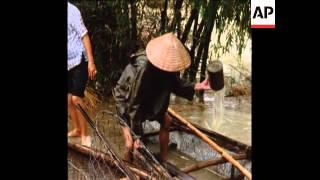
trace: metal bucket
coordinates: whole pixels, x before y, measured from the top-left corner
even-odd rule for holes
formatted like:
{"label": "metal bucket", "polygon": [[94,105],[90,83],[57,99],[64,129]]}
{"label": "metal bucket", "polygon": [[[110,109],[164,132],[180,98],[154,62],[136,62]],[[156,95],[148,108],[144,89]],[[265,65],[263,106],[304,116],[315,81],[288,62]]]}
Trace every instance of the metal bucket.
{"label": "metal bucket", "polygon": [[208,78],[211,89],[217,91],[221,90],[224,86],[224,81],[223,66],[222,62],[218,60],[214,60],[216,61],[213,61],[207,66]]}

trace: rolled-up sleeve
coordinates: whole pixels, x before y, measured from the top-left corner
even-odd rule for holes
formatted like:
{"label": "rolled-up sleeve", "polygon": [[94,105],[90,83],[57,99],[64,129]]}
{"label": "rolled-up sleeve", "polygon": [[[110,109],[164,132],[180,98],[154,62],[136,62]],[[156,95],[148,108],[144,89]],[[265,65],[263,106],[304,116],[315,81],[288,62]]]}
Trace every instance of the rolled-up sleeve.
{"label": "rolled-up sleeve", "polygon": [[74,28],[81,38],[85,35],[88,31],[84,24],[81,14],[81,12],[77,9],[76,8],[73,12],[72,24],[74,27]]}
{"label": "rolled-up sleeve", "polygon": [[191,101],[193,98],[195,93],[194,86],[196,84],[188,82],[181,79],[177,76],[175,76],[175,82],[173,83],[173,87],[172,92],[178,96],[185,98]]}

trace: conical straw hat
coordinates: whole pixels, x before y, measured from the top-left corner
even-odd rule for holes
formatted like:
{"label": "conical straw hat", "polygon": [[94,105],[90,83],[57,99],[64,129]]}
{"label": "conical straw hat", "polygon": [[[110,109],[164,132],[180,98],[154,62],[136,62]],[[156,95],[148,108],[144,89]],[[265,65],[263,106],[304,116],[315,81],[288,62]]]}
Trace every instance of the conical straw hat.
{"label": "conical straw hat", "polygon": [[189,53],[188,52],[178,38],[172,33],[167,33],[163,35],[152,40],[147,44],[146,51],[147,56],[150,62],[156,67],[164,71],[172,72],[176,72],[180,71],[189,67],[191,62]]}

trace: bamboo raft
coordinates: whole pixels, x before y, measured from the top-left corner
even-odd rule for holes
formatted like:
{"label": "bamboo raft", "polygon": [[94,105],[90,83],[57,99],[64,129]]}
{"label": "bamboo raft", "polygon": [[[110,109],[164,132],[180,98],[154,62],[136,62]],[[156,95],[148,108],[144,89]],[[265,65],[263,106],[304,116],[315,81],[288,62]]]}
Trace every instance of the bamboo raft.
{"label": "bamboo raft", "polygon": [[[118,177],[130,179],[181,179],[186,180],[197,179],[189,174],[200,169],[209,168],[212,170],[223,179],[251,179],[251,173],[249,172],[242,173],[248,169],[251,170],[251,146],[242,143],[218,133],[207,129],[192,123],[189,124],[195,128],[209,140],[207,141],[213,141],[217,146],[221,147],[222,155],[221,157],[218,151],[208,146],[208,142],[205,141],[189,127],[185,124],[181,123],[179,119],[180,117],[169,108],[169,114],[174,118],[173,125],[170,130],[170,142],[177,145],[177,150],[191,157],[197,161],[196,163],[180,168],[173,164],[168,162],[163,162],[159,165],[153,153],[151,156],[148,148],[142,150],[136,154],[134,154],[140,158],[140,163],[144,164],[143,167],[120,160],[114,160],[120,158],[111,146],[106,147],[111,154],[103,150],[86,147],[69,142],[68,143],[68,147],[69,151],[77,152],[85,156],[92,157],[107,164],[113,168],[123,168]],[[158,131],[144,133],[144,139],[149,142],[158,143]],[[239,170],[234,164],[232,165],[229,158],[230,158],[241,166]],[[195,143],[193,144],[189,142],[191,138]],[[190,143],[187,146],[186,143]],[[116,158],[111,156],[117,156]],[[87,116],[86,118],[91,118]],[[225,156],[227,154],[227,159]]]}

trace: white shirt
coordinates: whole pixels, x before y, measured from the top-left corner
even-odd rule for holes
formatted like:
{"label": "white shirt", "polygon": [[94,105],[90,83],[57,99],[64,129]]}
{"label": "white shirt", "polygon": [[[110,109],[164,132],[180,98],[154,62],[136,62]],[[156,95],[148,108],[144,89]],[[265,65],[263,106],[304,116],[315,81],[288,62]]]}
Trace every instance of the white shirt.
{"label": "white shirt", "polygon": [[78,8],[76,7],[72,4],[68,2],[68,71],[81,63],[82,54],[86,54],[85,51],[82,41],[83,36],[88,32],[83,22],[81,14]]}

